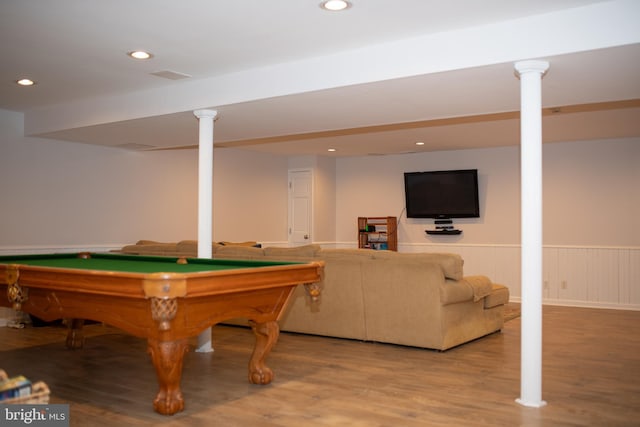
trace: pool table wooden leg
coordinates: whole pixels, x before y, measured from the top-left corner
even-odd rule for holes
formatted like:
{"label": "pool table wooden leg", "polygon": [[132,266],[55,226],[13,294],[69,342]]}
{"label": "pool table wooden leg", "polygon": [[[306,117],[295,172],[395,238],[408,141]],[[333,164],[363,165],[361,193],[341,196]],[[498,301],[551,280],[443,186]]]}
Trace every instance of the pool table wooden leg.
{"label": "pool table wooden leg", "polygon": [[254,350],[249,363],[249,381],[254,384],[269,384],[272,380],[274,376],[273,371],[265,365],[265,359],[277,341],[279,334],[279,327],[276,321],[270,321],[263,323],[257,323],[250,320],[250,324],[256,338]]}
{"label": "pool table wooden leg", "polygon": [[188,349],[188,341],[186,338],[173,341],[161,341],[156,339],[148,338],[148,350],[155,368],[159,385],[159,391],[153,402],[154,409],[158,412],[164,415],[172,415],[184,409],[184,401],[180,386],[184,356]]}
{"label": "pool table wooden leg", "polygon": [[81,349],[84,344],[84,335],[83,333],[84,319],[67,319],[67,328],[66,347],[70,349]]}

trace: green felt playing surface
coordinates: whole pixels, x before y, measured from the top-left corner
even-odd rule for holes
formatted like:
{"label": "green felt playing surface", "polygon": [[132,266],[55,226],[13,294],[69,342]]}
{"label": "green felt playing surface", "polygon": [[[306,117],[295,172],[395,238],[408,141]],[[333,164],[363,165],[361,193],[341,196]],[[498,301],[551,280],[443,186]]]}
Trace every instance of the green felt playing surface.
{"label": "green felt playing surface", "polygon": [[44,255],[0,256],[0,264],[17,264],[57,268],[139,273],[151,273],[164,272],[187,273],[195,272],[262,267],[278,265],[294,264],[283,262],[269,262],[234,260],[220,260],[187,258],[187,264],[181,264],[177,263],[178,258],[172,257],[163,257],[98,254],[91,254],[90,258],[85,259],[79,257],[75,254],[50,254]]}

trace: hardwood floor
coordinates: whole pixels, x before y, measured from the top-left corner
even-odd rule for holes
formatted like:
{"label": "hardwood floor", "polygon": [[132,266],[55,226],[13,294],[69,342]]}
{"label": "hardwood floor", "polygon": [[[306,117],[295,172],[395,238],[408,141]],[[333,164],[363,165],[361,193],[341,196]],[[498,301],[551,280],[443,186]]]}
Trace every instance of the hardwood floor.
{"label": "hardwood floor", "polygon": [[151,402],[157,390],[155,374],[146,350],[146,342],[103,325],[88,325],[85,349],[70,351],[64,347],[65,329],[60,327],[13,329],[0,327],[0,367],[12,375],[23,374],[33,379],[46,381],[52,390],[51,403],[70,403],[72,426],[295,426],[528,426],[640,426],[640,312],[544,306],[543,398],[548,404],[541,408],[526,408],[514,402],[520,393],[520,318],[509,321],[501,332],[444,352],[391,345],[282,333],[267,362],[277,376],[269,386],[250,385],[247,380],[247,365],[253,344],[253,334],[247,329],[223,326],[213,328],[215,352],[207,354],[189,352],[186,357],[182,383],[186,404],[186,411],[168,417],[153,413]]}

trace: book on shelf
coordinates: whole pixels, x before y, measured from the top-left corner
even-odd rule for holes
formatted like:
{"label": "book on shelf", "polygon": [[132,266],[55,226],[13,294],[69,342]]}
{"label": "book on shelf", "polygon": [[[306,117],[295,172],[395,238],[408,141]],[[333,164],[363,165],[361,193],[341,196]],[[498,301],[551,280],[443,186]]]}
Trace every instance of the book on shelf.
{"label": "book on shelf", "polygon": [[370,233],[368,237],[368,241],[371,242],[386,242],[387,240],[387,234],[385,233],[379,233],[375,232],[377,233]]}
{"label": "book on shelf", "polygon": [[27,396],[31,394],[32,390],[32,385],[31,381],[22,375],[20,375],[0,381],[0,401],[7,399]]}

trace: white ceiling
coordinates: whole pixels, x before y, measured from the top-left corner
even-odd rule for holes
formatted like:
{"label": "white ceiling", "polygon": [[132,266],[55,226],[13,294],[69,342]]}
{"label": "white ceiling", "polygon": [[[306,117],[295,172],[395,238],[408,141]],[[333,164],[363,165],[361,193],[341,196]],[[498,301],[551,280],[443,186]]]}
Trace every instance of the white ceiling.
{"label": "white ceiling", "polygon": [[[543,81],[543,107],[556,109],[544,118],[543,137],[545,141],[566,141],[640,136],[640,36],[634,17],[640,16],[640,2],[633,0],[600,1],[594,0],[446,0],[352,0],[353,7],[341,13],[320,10],[318,0],[182,0],[3,0],[0,4],[0,109],[25,112],[25,135],[133,149],[195,148],[198,143],[198,125],[193,109],[214,108],[219,114],[215,127],[215,144],[289,155],[319,155],[346,156],[511,145],[519,143],[519,81],[512,70],[515,60],[544,58],[551,66]],[[155,55],[150,61],[136,62],[126,56],[127,51],[145,48]],[[152,74],[163,70],[186,74],[192,77],[173,81]],[[36,86],[22,89],[13,82],[24,76],[38,81]],[[415,147],[416,140],[426,142],[424,147]]]}

